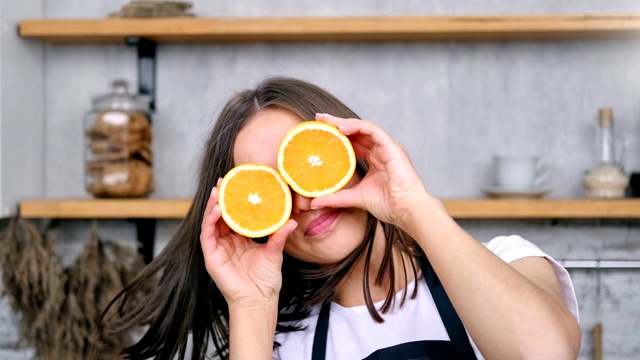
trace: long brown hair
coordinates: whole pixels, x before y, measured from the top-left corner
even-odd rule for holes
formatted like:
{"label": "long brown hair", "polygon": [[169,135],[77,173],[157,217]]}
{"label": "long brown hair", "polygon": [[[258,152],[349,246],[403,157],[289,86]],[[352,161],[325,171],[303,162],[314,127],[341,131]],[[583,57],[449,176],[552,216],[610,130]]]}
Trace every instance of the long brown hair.
{"label": "long brown hair", "polygon": [[[263,108],[279,107],[293,112],[303,119],[313,119],[316,113],[327,113],[346,118],[359,118],[356,114],[335,97],[317,86],[293,78],[275,77],[261,82],[255,89],[239,92],[226,103],[210,134],[202,158],[198,183],[191,207],[170,241],[159,255],[116,297],[103,316],[103,325],[113,332],[120,332],[143,325],[148,327],[138,342],[122,351],[127,358],[145,358],[172,359],[177,355],[184,360],[189,336],[191,335],[191,359],[206,358],[208,342],[212,341],[220,358],[228,358],[229,316],[227,304],[206,270],[199,240],[201,224],[209,195],[218,178],[223,177],[233,166],[233,147],[236,136],[246,121]],[[321,270],[313,264],[304,263],[285,254],[283,264],[283,280],[279,302],[279,321],[299,319],[307,315],[310,306],[328,301],[333,297],[333,290],[360,256],[366,256],[363,288],[370,313],[378,321],[383,321],[370,298],[368,272],[374,235],[379,221],[369,214],[366,234],[361,245],[341,262],[330,268]],[[423,255],[414,241],[396,227],[382,223],[387,241],[385,255],[374,283],[379,284],[387,280],[391,285],[381,312],[386,312],[393,303],[395,272],[392,259],[393,247],[414,255]],[[359,158],[357,170],[362,177],[366,174],[367,165]],[[277,331],[293,331],[299,328],[278,326]],[[406,284],[407,270],[403,262],[402,269]],[[417,267],[412,263],[410,267],[415,276]],[[108,309],[117,305],[117,313]]]}

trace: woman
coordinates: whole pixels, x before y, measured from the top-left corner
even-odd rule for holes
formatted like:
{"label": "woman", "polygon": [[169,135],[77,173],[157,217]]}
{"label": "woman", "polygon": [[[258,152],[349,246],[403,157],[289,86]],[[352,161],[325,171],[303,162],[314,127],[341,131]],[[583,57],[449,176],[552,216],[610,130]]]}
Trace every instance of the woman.
{"label": "woman", "polygon": [[[149,326],[142,338],[124,352],[132,358],[154,357],[168,359],[186,354],[189,335],[192,358],[204,358],[210,340],[220,356],[236,359],[293,359],[416,358],[575,359],[581,342],[575,297],[567,272],[532,244],[517,236],[499,237],[483,245],[458,226],[439,201],[427,192],[404,149],[377,125],[361,119],[339,100],[313,84],[290,78],[272,78],[231,98],[221,113],[207,143],[193,205],[178,230],[164,250],[116,300],[121,299],[119,316],[110,320],[112,330],[121,331],[142,323]],[[246,238],[232,232],[222,219],[217,201],[219,179],[232,167],[245,162],[275,166],[278,145],[288,130],[307,118],[332,123],[349,137],[359,158],[357,173],[342,191],[311,200],[293,192],[292,218],[265,242]]]}

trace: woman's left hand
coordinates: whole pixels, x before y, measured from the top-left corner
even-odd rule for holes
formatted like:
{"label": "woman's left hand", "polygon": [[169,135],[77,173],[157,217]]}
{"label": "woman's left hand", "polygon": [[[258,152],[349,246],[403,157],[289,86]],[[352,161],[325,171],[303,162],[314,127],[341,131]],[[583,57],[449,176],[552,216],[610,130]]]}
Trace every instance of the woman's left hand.
{"label": "woman's left hand", "polygon": [[218,189],[222,180],[218,180],[216,187],[212,191],[206,207],[201,226],[200,241],[206,269],[209,274],[227,301],[229,308],[257,308],[273,299],[277,303],[282,281],[281,267],[283,259],[283,250],[287,235],[298,225],[292,218],[278,231],[271,235],[266,244],[258,244],[251,239],[234,232],[230,228],[221,217],[221,209],[218,203]]}
{"label": "woman's left hand", "polygon": [[351,188],[345,188],[335,193],[311,200],[311,207],[338,207],[342,208],[355,207],[365,209],[382,221],[397,225],[403,228],[406,223],[408,216],[418,202],[428,196],[423,184],[412,163],[405,149],[385,132],[379,125],[369,121],[356,119],[345,119],[325,114],[316,114],[316,121],[323,121],[338,127],[342,133],[349,137],[356,155],[366,161],[369,166],[369,170],[365,177],[356,185]]}

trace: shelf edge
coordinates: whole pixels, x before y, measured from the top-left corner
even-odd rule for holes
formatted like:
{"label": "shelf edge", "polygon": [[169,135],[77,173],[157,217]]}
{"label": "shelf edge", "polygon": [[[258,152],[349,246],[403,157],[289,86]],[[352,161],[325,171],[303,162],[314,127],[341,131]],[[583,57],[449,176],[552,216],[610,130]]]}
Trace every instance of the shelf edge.
{"label": "shelf edge", "polygon": [[569,14],[466,16],[404,16],[370,17],[309,17],[287,18],[164,18],[48,19],[24,19],[19,24],[19,36],[58,43],[81,43],[122,42],[127,36],[140,36],[159,42],[343,42],[386,41],[454,41],[597,38],[620,36],[638,36],[640,32],[640,14]]}
{"label": "shelf edge", "polygon": [[[504,199],[444,199],[443,203],[446,209],[454,219],[577,219],[598,218],[627,219],[631,218],[640,219],[640,199],[601,200],[575,199],[508,200]],[[20,202],[20,215],[25,218],[110,218],[114,219],[125,218],[141,218],[182,219],[187,213],[191,205],[191,199],[33,199]]]}
{"label": "shelf edge", "polygon": [[180,219],[185,216],[191,204],[191,200],[183,199],[36,199],[20,201],[20,216],[27,218],[59,218],[68,219],[101,218],[119,219],[138,218]]}

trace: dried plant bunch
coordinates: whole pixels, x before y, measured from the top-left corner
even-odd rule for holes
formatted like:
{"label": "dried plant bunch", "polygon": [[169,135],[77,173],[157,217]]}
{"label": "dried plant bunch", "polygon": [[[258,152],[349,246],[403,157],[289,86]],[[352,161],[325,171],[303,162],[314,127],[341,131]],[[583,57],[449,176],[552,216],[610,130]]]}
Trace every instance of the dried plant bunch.
{"label": "dried plant bunch", "polygon": [[11,307],[20,317],[20,333],[24,345],[33,346],[39,359],[71,359],[86,358],[90,353],[94,359],[117,359],[122,348],[131,344],[131,334],[112,335],[103,333],[99,327],[100,318],[108,303],[145,265],[141,257],[136,251],[113,242],[102,241],[99,237],[95,223],[82,251],[71,267],[64,269],[54,241],[51,236],[43,236],[33,224],[23,219],[15,218],[10,223],[6,232],[0,241],[0,255],[4,295],[9,297]]}
{"label": "dried plant bunch", "polygon": [[3,280],[3,294],[8,296],[12,310],[20,315],[19,329],[23,342],[36,346],[36,351],[40,353],[57,350],[58,345],[54,338],[62,331],[56,326],[56,318],[62,309],[65,297],[65,284],[66,280],[63,272],[61,259],[57,255],[57,249],[54,241],[42,236],[34,224],[19,218],[13,218],[10,223],[8,229],[2,238],[0,245],[0,256],[2,264]]}

